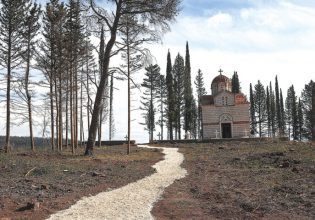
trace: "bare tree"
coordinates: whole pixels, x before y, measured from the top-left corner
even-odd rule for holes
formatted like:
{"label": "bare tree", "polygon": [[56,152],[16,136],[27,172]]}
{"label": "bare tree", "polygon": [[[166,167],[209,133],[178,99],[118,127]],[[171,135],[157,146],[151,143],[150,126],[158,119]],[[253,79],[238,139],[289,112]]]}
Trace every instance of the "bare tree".
{"label": "bare tree", "polygon": [[123,0],[108,1],[104,4],[110,4],[109,7],[105,6],[101,8],[97,6],[94,0],[90,0],[90,6],[96,16],[103,21],[106,25],[105,29],[108,31],[109,35],[104,54],[102,72],[99,86],[96,94],[88,140],[86,148],[85,155],[89,155],[93,154],[93,148],[95,144],[96,133],[99,123],[99,114],[101,110],[101,105],[103,96],[109,75],[109,65],[111,57],[118,53],[113,53],[113,48],[118,41],[117,34],[124,25],[121,20],[122,16],[131,15],[134,17],[138,17],[137,24],[138,27],[143,27],[143,35],[151,35],[153,40],[160,40],[159,35],[169,29],[169,22],[173,21],[179,10],[180,0],[147,1],[141,0],[133,0],[135,1]]}
{"label": "bare tree", "polygon": [[1,0],[0,19],[0,65],[6,69],[7,88],[6,89],[6,133],[5,148],[5,152],[9,152],[11,148],[10,143],[11,109],[11,81],[13,77],[13,70],[20,66],[22,60],[22,56],[24,39],[21,33],[23,32],[24,26],[25,15],[28,10],[28,0]]}
{"label": "bare tree", "polygon": [[26,103],[27,107],[27,114],[24,114],[24,106],[21,110],[22,115],[28,115],[24,117],[28,120],[29,126],[30,140],[31,144],[31,148],[33,151],[35,150],[33,134],[33,130],[32,107],[32,102],[33,92],[30,88],[30,75],[31,61],[33,57],[35,50],[35,44],[38,42],[34,39],[38,33],[40,27],[38,22],[40,14],[40,6],[34,3],[30,9],[27,13],[26,21],[25,19],[24,24],[24,29],[22,33],[26,45],[26,49],[22,56],[25,63],[25,73],[24,77],[22,77],[17,81],[19,85],[16,89],[17,94],[19,95],[22,100],[22,102]]}

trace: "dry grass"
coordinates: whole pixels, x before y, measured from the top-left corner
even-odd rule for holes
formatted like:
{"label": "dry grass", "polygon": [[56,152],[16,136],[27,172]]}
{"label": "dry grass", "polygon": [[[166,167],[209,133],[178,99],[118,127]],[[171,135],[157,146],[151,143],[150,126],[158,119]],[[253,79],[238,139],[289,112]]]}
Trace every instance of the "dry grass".
{"label": "dry grass", "polygon": [[[186,160],[183,165],[188,170],[189,174],[186,178],[174,184],[167,190],[164,200],[160,201],[154,210],[154,214],[161,218],[167,218],[179,219],[183,218],[204,219],[232,219],[236,218],[241,219],[247,218],[252,219],[286,219],[315,219],[315,148],[309,144],[293,142],[274,142],[270,141],[253,143],[237,142],[216,144],[180,145],[180,151],[184,153]],[[177,203],[178,199],[182,203]]]}
{"label": "dry grass", "polygon": [[[117,188],[142,178],[155,172],[151,165],[162,159],[162,155],[159,151],[148,149],[133,147],[130,155],[126,155],[126,146],[115,146],[109,147],[95,148],[95,156],[91,157],[82,156],[85,149],[77,149],[76,155],[72,155],[69,149],[61,153],[57,153],[44,150],[40,150],[36,152],[32,152],[20,150],[7,154],[0,153],[0,217],[22,217],[26,219],[43,219],[56,210],[67,208],[82,196],[86,196],[110,189]],[[24,207],[29,203],[33,203],[39,201],[41,209],[37,211],[30,210],[18,211],[17,210]]]}

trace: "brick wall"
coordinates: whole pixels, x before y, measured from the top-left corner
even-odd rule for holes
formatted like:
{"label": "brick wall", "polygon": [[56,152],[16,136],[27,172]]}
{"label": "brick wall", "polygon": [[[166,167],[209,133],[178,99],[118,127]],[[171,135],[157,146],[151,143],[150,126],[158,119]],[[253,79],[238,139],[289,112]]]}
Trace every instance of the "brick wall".
{"label": "brick wall", "polygon": [[[202,107],[203,131],[203,135],[204,139],[215,138],[216,136],[215,131],[219,132],[218,137],[221,137],[221,123],[220,119],[225,118],[226,121],[222,121],[225,123],[232,123],[232,138],[244,137],[246,129],[248,136],[250,131],[250,127],[249,120],[250,122],[249,109],[249,104],[238,104],[240,105],[224,106],[206,105]],[[217,99],[220,99],[221,95],[219,95]],[[226,115],[223,117],[221,116]]]}

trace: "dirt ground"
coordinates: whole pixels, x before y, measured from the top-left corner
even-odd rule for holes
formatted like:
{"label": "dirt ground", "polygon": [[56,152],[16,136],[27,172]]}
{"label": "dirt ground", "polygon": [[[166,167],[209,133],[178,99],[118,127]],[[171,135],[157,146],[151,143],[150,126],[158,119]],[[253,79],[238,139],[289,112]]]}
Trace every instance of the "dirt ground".
{"label": "dirt ground", "polygon": [[115,146],[111,147],[95,148],[95,157],[83,157],[83,149],[79,149],[76,155],[71,155],[70,152],[64,152],[60,154],[47,151],[38,151],[34,153],[27,151],[22,151],[14,152],[8,155],[0,152],[0,218],[19,219],[44,219],[52,213],[69,207],[82,197],[96,194],[100,192],[120,187],[128,183],[133,182],[155,172],[151,165],[162,159],[163,155],[157,150],[147,149],[132,147],[131,154],[126,156],[126,146]]}
{"label": "dirt ground", "polygon": [[293,142],[274,142],[270,141],[253,143],[237,142],[214,144],[179,144],[174,146],[181,147],[180,152],[184,153],[185,159],[183,166],[188,172],[187,177],[176,182],[167,188],[161,199],[154,207],[152,213],[158,219],[315,219],[315,148],[309,144]]}

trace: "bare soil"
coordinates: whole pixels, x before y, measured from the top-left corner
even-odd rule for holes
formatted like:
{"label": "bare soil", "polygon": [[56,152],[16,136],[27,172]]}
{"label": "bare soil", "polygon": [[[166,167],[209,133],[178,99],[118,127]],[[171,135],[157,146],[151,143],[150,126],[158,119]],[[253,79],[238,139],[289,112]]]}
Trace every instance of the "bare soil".
{"label": "bare soil", "polygon": [[5,154],[0,152],[0,218],[17,219],[44,219],[56,211],[68,208],[78,200],[84,196],[94,195],[98,193],[120,187],[143,178],[155,172],[151,166],[163,158],[163,154],[159,150],[153,149],[147,149],[132,147],[131,154],[127,157],[125,146],[95,148],[95,157],[83,157],[83,149],[78,149],[77,155],[72,155],[67,150],[61,154],[47,151],[38,151],[34,153],[27,151],[14,152],[10,154]]}
{"label": "bare soil", "polygon": [[281,142],[269,141],[253,143],[238,142],[207,144],[182,144],[168,145],[179,147],[185,158],[183,166],[188,172],[186,178],[177,181],[167,188],[160,201],[155,204],[152,213],[157,219],[315,219],[315,148],[311,144],[294,142]]}

